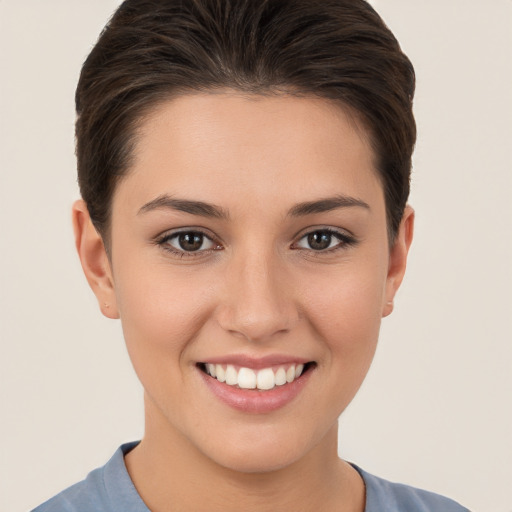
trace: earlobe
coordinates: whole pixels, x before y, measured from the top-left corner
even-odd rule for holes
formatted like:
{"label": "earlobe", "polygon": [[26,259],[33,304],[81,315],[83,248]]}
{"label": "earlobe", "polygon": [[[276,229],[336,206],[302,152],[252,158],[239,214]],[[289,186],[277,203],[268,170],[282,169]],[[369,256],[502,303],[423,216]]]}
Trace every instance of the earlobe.
{"label": "earlobe", "polygon": [[404,276],[406,268],[408,252],[413,239],[414,223],[414,210],[407,204],[404,212],[394,244],[390,251],[390,254],[383,309],[382,310],[382,317],[386,317],[393,311],[395,294],[400,286]]}
{"label": "earlobe", "polygon": [[106,317],[114,319],[119,318],[113,279],[110,262],[102,239],[92,223],[86,204],[83,200],[79,200],[74,203],[72,210],[72,219],[75,238],[75,243],[84,273],[90,286],[97,298],[101,311]]}

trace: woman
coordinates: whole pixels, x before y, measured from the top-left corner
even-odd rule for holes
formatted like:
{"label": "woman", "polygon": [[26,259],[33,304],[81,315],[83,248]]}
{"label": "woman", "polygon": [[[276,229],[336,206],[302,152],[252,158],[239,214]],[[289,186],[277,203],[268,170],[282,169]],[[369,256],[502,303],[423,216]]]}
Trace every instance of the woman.
{"label": "woman", "polygon": [[112,18],[83,67],[76,95],[78,172],[82,199],[72,208],[76,243],[83,270],[105,316],[121,319],[128,352],[145,391],[145,435],[141,442],[123,445],[105,466],[35,510],[39,511],[290,510],[311,511],[466,510],[447,498],[379,479],[337,457],[338,418],[360,388],[375,351],[381,318],[392,313],[394,296],[403,278],[415,215],[407,203],[415,127],[412,111],[415,72],[390,32],[370,6],[361,0],[307,1],[126,0]]}

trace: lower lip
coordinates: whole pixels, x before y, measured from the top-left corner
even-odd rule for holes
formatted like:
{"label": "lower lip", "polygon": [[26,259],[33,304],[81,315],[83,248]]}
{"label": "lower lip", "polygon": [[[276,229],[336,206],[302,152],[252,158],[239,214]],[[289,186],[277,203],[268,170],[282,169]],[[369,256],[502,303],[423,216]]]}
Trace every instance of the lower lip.
{"label": "lower lip", "polygon": [[312,372],[313,368],[311,368],[291,383],[280,386],[275,386],[273,389],[264,391],[243,389],[223,383],[205,373],[199,369],[198,370],[209,389],[223,402],[229,406],[240,411],[248,413],[261,414],[274,411],[283,407],[292,401],[301,391],[308,381]]}

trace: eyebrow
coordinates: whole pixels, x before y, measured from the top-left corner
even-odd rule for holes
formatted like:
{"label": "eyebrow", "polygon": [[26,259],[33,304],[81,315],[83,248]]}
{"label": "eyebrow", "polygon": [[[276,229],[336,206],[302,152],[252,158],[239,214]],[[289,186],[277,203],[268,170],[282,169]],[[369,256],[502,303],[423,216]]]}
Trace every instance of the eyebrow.
{"label": "eyebrow", "polygon": [[[139,209],[139,214],[161,209],[170,209],[180,211],[194,215],[215,218],[225,220],[229,220],[229,213],[224,209],[216,205],[199,201],[174,198],[166,194],[164,194],[145,204]],[[288,216],[299,217],[326,212],[342,208],[358,207],[370,210],[370,206],[365,202],[360,199],[344,195],[335,196],[307,202],[298,203],[289,210]]]}
{"label": "eyebrow", "polygon": [[171,209],[199,216],[216,218],[226,220],[229,218],[228,212],[218,206],[200,201],[182,199],[174,198],[168,195],[164,194],[145,204],[141,207],[138,213],[144,213],[159,209]]}
{"label": "eyebrow", "polygon": [[359,207],[370,210],[370,207],[367,203],[360,199],[344,195],[336,195],[336,196],[325,198],[318,200],[300,203],[294,206],[287,214],[293,217],[298,217],[331,211],[336,209],[354,207]]}

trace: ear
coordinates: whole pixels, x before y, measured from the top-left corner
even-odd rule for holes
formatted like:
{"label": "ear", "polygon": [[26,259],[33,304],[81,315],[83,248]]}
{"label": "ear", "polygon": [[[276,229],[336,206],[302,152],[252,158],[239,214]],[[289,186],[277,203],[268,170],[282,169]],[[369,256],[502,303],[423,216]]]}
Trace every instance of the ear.
{"label": "ear", "polygon": [[85,276],[99,303],[100,309],[104,316],[114,319],[119,318],[114,286],[112,271],[110,262],[101,237],[95,228],[91,220],[86,203],[82,200],[77,200],[72,207],[72,219],[75,238],[75,244]]}
{"label": "ear", "polygon": [[382,317],[388,316],[393,310],[394,305],[393,303],[395,295],[403,279],[405,273],[408,253],[413,238],[414,222],[414,210],[408,205],[406,205],[404,212],[394,244],[390,251],[390,255],[384,301],[382,312]]}

